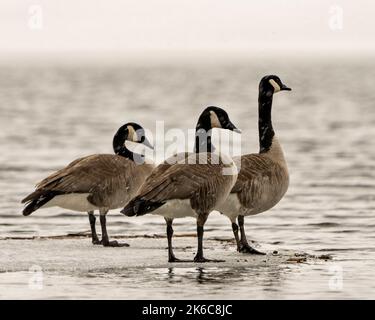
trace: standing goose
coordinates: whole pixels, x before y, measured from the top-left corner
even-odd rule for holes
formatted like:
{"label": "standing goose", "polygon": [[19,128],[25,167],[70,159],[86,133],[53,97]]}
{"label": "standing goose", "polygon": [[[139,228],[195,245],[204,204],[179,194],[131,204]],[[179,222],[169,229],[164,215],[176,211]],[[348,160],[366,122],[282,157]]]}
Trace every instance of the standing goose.
{"label": "standing goose", "polygon": [[204,225],[210,212],[225,201],[237,178],[237,169],[232,159],[228,156],[215,154],[211,142],[211,128],[221,128],[239,132],[229,119],[228,115],[223,109],[216,107],[207,107],[200,116],[196,128],[194,153],[179,153],[166,160],[154,169],[141,188],[138,194],[121,212],[127,216],[142,215],[157,210],[153,213],[164,216],[167,224],[168,252],[168,262],[175,262],[181,261],[174,256],[172,245],[173,228],[172,227],[173,219],[191,216],[197,218],[198,251],[193,261],[198,262],[211,261],[203,257],[203,239]]}
{"label": "standing goose", "polygon": [[[282,198],[288,189],[289,181],[288,169],[281,146],[274,132],[271,119],[271,114],[273,95],[278,92],[285,90],[290,91],[291,89],[284,85],[278,77],[274,75],[269,75],[262,78],[259,87],[259,96],[258,100],[259,108],[259,122],[258,120],[260,150],[258,154],[250,154],[232,158],[237,164],[241,163],[240,171],[236,183],[224,205],[219,208],[219,211],[229,217],[232,223],[232,228],[237,244],[238,251],[241,252],[255,254],[263,254],[250,246],[247,241],[244,226],[244,216],[258,214],[268,210],[275,206]],[[241,239],[238,236],[238,230],[240,228]],[[238,220],[239,228],[235,221],[238,216]]]}
{"label": "standing goose", "polygon": [[[136,123],[128,123],[119,128],[113,139],[113,148],[116,155],[106,154],[96,154],[77,159],[64,168],[52,174],[37,184],[35,191],[21,201],[27,204],[23,211],[23,215],[27,216],[40,208],[56,206],[66,209],[82,212],[88,212],[89,219],[92,235],[92,243],[115,247],[123,246],[116,241],[109,241],[106,226],[106,215],[109,210],[122,207],[135,196],[139,188],[154,168],[153,164],[146,163],[144,156],[133,152],[126,147],[125,142],[130,141],[143,144],[149,147],[153,148],[145,136],[144,129]],[[102,239],[100,242],[96,233],[94,210],[99,210],[102,233]]]}

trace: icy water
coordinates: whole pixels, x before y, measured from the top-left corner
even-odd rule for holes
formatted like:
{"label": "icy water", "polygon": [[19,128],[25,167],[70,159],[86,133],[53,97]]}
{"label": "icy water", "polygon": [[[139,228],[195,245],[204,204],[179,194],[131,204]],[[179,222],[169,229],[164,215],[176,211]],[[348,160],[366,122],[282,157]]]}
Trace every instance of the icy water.
{"label": "icy water", "polygon": [[[48,290],[39,297],[98,297],[86,289],[95,282],[97,292],[103,292],[108,299],[108,288],[115,287],[117,291],[132,289],[136,297],[147,298],[152,283],[152,297],[168,297],[166,286],[174,293],[169,298],[199,298],[203,295],[215,298],[375,298],[375,141],[375,92],[374,87],[375,63],[359,59],[351,60],[296,61],[289,60],[266,63],[245,63],[200,65],[84,67],[40,66],[21,67],[8,65],[0,67],[0,237],[19,238],[58,235],[87,231],[89,227],[87,216],[52,207],[23,218],[20,201],[41,178],[81,156],[96,153],[111,153],[112,136],[119,126],[128,121],[136,121],[155,132],[155,120],[164,120],[167,128],[193,128],[200,112],[207,105],[217,105],[226,109],[234,123],[242,130],[242,153],[258,151],[257,134],[257,88],[259,79],[265,74],[276,73],[293,91],[279,94],[274,98],[273,115],[274,126],[287,158],[291,177],[290,189],[284,199],[269,212],[246,218],[247,235],[269,253],[275,250],[292,250],[314,254],[330,254],[334,258],[326,263],[301,263],[289,268],[246,267],[226,269],[216,265],[205,265],[199,268],[174,268],[172,273],[167,266],[141,272],[130,272],[124,286],[116,287],[116,283],[124,281],[113,269],[105,276],[89,276],[74,272],[56,281],[71,288],[63,293],[51,294]],[[163,234],[165,227],[162,217],[127,218],[114,211],[108,217],[109,234],[126,236]],[[206,223],[207,237],[231,238],[232,234],[228,219],[214,212]],[[26,270],[9,270],[1,275],[0,290],[4,292],[16,285]],[[184,219],[175,222],[177,234],[195,232],[194,220]],[[21,290],[16,297],[27,298],[27,293]],[[14,252],[18,252],[20,244],[14,243]],[[159,253],[165,258],[165,250]]]}

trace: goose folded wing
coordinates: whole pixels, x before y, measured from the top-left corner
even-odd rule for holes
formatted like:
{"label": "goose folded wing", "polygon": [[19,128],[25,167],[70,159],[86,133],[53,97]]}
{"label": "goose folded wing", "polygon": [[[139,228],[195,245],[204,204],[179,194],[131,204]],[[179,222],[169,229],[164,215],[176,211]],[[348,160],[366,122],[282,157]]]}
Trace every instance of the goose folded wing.
{"label": "goose folded wing", "polygon": [[50,184],[58,180],[67,174],[68,171],[69,173],[69,169],[75,166],[75,165],[89,157],[81,157],[83,158],[79,158],[73,161],[67,166],[51,174],[47,177],[36,184],[36,188],[39,189],[41,189],[46,187]]}
{"label": "goose folded wing", "polygon": [[182,153],[179,153],[172,156],[164,160],[164,162],[160,164],[153,170],[151,174],[148,178],[148,181],[152,181],[156,179],[156,177],[158,177],[162,175],[170,168],[174,165],[178,163],[183,163],[190,153],[186,152]]}
{"label": "goose folded wing", "polygon": [[[241,164],[240,171],[238,175],[236,183],[232,189],[231,193],[236,193],[253,188],[264,179],[268,178],[273,167],[274,167],[273,162],[259,155],[255,154],[249,154],[247,155],[241,156]],[[239,159],[233,159],[236,161]]]}
{"label": "goose folded wing", "polygon": [[216,165],[204,164],[176,164],[171,166],[160,175],[150,176],[140,191],[137,198],[138,198],[155,202],[162,202],[173,199],[188,199],[201,190],[202,186],[206,185],[211,179],[212,181],[213,172],[219,170]]}
{"label": "goose folded wing", "polygon": [[[59,194],[80,193],[88,193],[97,195],[94,198],[100,197],[103,193],[119,187],[124,181],[124,176],[129,170],[128,166],[134,166],[133,162],[129,161],[125,161],[120,157],[112,155],[94,155],[77,160],[61,170],[51,175],[38,184],[38,187],[34,194],[38,194],[44,191],[51,191]],[[22,201],[26,202],[34,198],[31,194]],[[99,199],[93,199],[93,203],[101,200]]]}

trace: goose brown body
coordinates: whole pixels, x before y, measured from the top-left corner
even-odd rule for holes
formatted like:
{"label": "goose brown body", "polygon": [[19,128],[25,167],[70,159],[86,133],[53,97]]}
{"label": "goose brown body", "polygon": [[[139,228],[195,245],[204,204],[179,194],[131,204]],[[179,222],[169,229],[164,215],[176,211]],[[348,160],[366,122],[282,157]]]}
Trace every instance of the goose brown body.
{"label": "goose brown body", "polygon": [[203,237],[204,225],[210,212],[223,203],[229,194],[237,178],[237,168],[231,157],[215,153],[211,141],[211,129],[215,127],[235,131],[239,131],[231,122],[228,115],[223,109],[212,106],[207,108],[201,113],[196,126],[196,136],[194,153],[179,153],[166,160],[156,168],[146,180],[136,197],[129,202],[121,212],[128,216],[143,215],[152,212],[164,216],[167,224],[168,254],[168,262],[174,262],[181,261],[174,256],[172,245],[173,230],[172,226],[174,218],[192,216],[196,218],[197,224],[198,249],[194,261],[199,262],[209,261],[203,255]]}
{"label": "goose brown body", "polygon": [[[122,156],[107,154],[92,155],[75,160],[66,167],[52,174],[37,184],[35,191],[21,201],[24,203],[30,202],[45,194],[55,194],[57,195],[40,208],[46,207],[57,206],[67,209],[84,212],[97,209],[108,210],[119,208],[125,205],[135,195],[142,184],[155,167],[151,164],[146,164],[138,165],[133,161]],[[81,205],[76,201],[68,201],[73,198],[71,197],[81,195],[87,199],[87,202],[83,201]]]}
{"label": "goose brown body", "polygon": [[[247,241],[244,226],[244,216],[253,215],[269,210],[279,202],[287,191],[289,184],[289,174],[283,151],[273,129],[271,114],[273,98],[274,94],[283,90],[290,91],[291,89],[281,82],[280,78],[274,75],[269,75],[262,78],[259,84],[258,111],[258,124],[260,149],[258,154],[250,154],[235,158],[234,161],[240,164],[240,170],[237,181],[224,205],[219,208],[220,212],[229,217],[232,223],[232,228],[237,244],[238,251],[247,253],[262,254],[262,253],[252,248]],[[241,239],[239,238],[238,233],[239,228],[241,233]],[[235,223],[238,217],[238,225]]]}
{"label": "goose brown body", "polygon": [[238,174],[237,180],[227,200],[219,210],[226,215],[234,222],[238,215],[255,215],[267,211],[276,205],[282,198],[288,189],[289,183],[289,175],[287,165],[280,144],[275,136],[272,146],[267,153],[253,154],[244,155],[240,157],[234,157],[233,160],[239,164],[240,170]]}
{"label": "goose brown body", "polygon": [[[22,203],[26,204],[22,214],[26,216],[39,209],[55,206],[80,212],[88,212],[93,244],[102,244],[106,246],[122,246],[115,241],[109,241],[106,226],[106,215],[109,210],[119,208],[127,204],[131,198],[135,196],[142,184],[155,166],[145,159],[143,155],[136,154],[126,147],[126,140],[152,147],[147,139],[141,126],[133,122],[129,122],[118,129],[113,139],[113,147],[115,154],[96,154],[77,159],[72,162],[64,168],[50,175],[36,185],[36,190],[23,199]],[[99,209],[102,232],[102,241],[98,239],[96,232],[94,211]]]}
{"label": "goose brown body", "polygon": [[[174,217],[195,216],[200,212],[205,213],[210,212],[223,203],[233,187],[237,177],[237,168],[232,160],[214,153],[181,153],[174,157],[179,160],[173,166],[169,160],[158,166],[150,176],[146,180],[135,199],[129,205],[129,207],[135,207],[136,211],[137,201],[159,204],[167,204],[152,212],[167,217]],[[179,212],[173,212],[173,203],[169,207],[167,202],[171,200],[187,200],[186,204],[190,207],[190,210],[179,210]],[[227,168],[231,171],[224,172]]]}

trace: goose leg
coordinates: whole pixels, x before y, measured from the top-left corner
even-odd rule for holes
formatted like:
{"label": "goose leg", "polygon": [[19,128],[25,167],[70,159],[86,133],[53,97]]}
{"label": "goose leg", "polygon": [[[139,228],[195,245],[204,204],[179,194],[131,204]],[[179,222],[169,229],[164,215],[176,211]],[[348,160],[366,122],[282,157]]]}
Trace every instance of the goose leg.
{"label": "goose leg", "polygon": [[109,210],[105,211],[100,211],[100,220],[102,232],[102,238],[101,242],[104,247],[118,247],[129,246],[129,245],[125,243],[123,244],[119,243],[115,240],[113,241],[109,241],[109,239],[106,226],[106,215],[108,211]]}
{"label": "goose leg", "polygon": [[252,254],[265,255],[265,253],[259,251],[253,248],[248,244],[245,232],[244,225],[244,217],[245,216],[241,215],[239,216],[238,217],[238,221],[240,228],[241,239],[240,240],[240,246],[238,251],[244,253]]}
{"label": "goose leg", "polygon": [[91,230],[92,243],[95,245],[97,245],[101,244],[101,243],[98,237],[96,232],[96,228],[95,224],[96,220],[94,213],[94,211],[89,211],[88,214]]}
{"label": "goose leg", "polygon": [[173,223],[173,219],[165,218],[166,223],[167,227],[167,231],[168,247],[168,262],[191,262],[187,260],[181,260],[175,257],[173,250],[172,241],[173,233],[174,233],[172,225]]}
{"label": "goose leg", "polygon": [[241,245],[241,244],[238,233],[239,228],[237,224],[234,222],[232,222],[232,228],[233,232],[236,242],[237,246],[237,250],[240,251]]}
{"label": "goose leg", "polygon": [[213,260],[204,258],[203,253],[203,243],[204,225],[208,216],[208,214],[199,214],[197,220],[197,228],[198,244],[198,248],[196,256],[194,258],[194,262],[224,262],[224,260]]}

